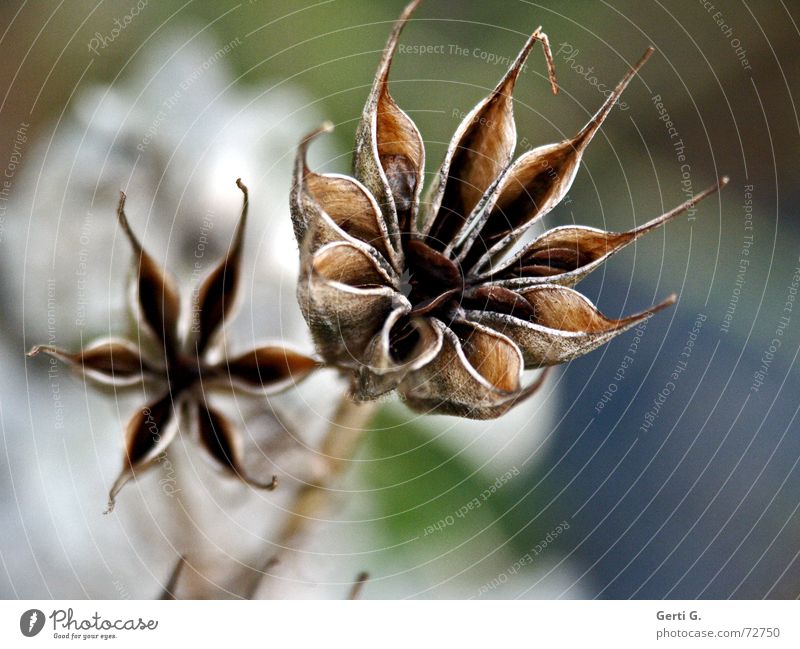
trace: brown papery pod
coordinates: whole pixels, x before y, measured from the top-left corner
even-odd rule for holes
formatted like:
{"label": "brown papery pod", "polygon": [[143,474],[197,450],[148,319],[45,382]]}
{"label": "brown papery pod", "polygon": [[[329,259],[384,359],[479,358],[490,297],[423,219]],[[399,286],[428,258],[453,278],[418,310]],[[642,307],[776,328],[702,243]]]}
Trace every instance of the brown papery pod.
{"label": "brown papery pod", "polygon": [[319,363],[313,358],[282,345],[265,345],[253,349],[220,363],[219,368],[226,370],[220,373],[230,378],[233,384],[256,392],[270,394],[287,388],[302,380],[319,367]]}
{"label": "brown papery pod", "polygon": [[573,286],[613,255],[646,234],[660,227],[693,207],[703,199],[717,192],[729,182],[728,177],[721,177],[717,184],[707,188],[689,200],[641,226],[625,232],[608,232],[584,226],[562,226],[547,231],[508,260],[478,276],[479,280],[495,285],[517,289],[536,284],[549,283]]}
{"label": "brown papery pod", "polygon": [[388,91],[388,76],[401,32],[420,0],[415,0],[408,4],[394,26],[387,43],[357,130],[353,165],[355,177],[369,189],[379,204],[395,250],[400,251],[399,232],[408,232],[416,217],[416,210],[423,181],[424,163],[424,144],[415,123],[396,104]]}
{"label": "brown papery pod", "polygon": [[234,238],[225,258],[216,266],[202,283],[197,293],[197,301],[195,311],[198,315],[198,333],[196,344],[198,353],[203,353],[207,348],[211,340],[222,324],[224,319],[231,319],[238,290],[244,234],[248,211],[249,199],[247,187],[242,183],[241,179],[237,179],[237,185],[243,194],[243,205]]}
{"label": "brown papery pod", "polygon": [[514,122],[512,93],[519,74],[536,42],[541,41],[545,50],[553,93],[558,92],[548,39],[539,26],[531,35],[505,75],[491,93],[469,112],[461,123],[451,141],[427,201],[429,213],[421,229],[427,244],[438,251],[447,249],[487,190],[510,162],[516,145],[516,127]]}
{"label": "brown papery pod", "polygon": [[401,264],[391,243],[386,223],[376,202],[369,190],[357,180],[340,174],[319,174],[309,169],[307,162],[307,152],[311,142],[319,135],[333,129],[331,123],[326,123],[305,137],[299,146],[296,158],[291,203],[292,218],[297,240],[303,242],[304,251],[312,253],[325,244],[336,241],[345,240],[359,246],[367,243],[380,253],[393,268],[398,269]]}
{"label": "brown papery pod", "polygon": [[494,257],[498,256],[519,238],[535,220],[539,219],[563,199],[573,182],[585,150],[638,70],[645,64],[655,49],[650,47],[619,83],[600,109],[575,137],[558,143],[538,147],[521,156],[504,174],[486,205],[482,217],[476,221],[474,227],[459,246],[458,258],[466,268],[474,268],[477,272]]}
{"label": "brown papery pod", "polygon": [[277,477],[273,476],[271,481],[267,483],[260,482],[247,475],[242,466],[242,448],[241,437],[228,420],[219,412],[201,400],[195,403],[200,441],[206,450],[217,463],[235,477],[244,482],[259,489],[274,490],[277,486]]}
{"label": "brown papery pod", "polygon": [[137,411],[127,426],[125,435],[126,443],[126,454],[123,469],[110,490],[106,513],[111,513],[115,507],[116,497],[124,485],[139,472],[143,471],[153,464],[161,453],[165,452],[177,432],[178,427],[174,413],[173,394],[166,392]]}
{"label": "brown papery pod", "polygon": [[118,338],[107,338],[96,341],[77,353],[72,353],[50,345],[39,345],[32,348],[27,355],[31,357],[44,353],[57,359],[101,384],[119,387],[141,383],[152,369],[149,364],[142,356],[139,347],[124,339]]}
{"label": "brown papery pod", "polygon": [[553,285],[529,287],[517,292],[531,307],[531,313],[518,309],[513,315],[499,310],[466,310],[466,317],[501,332],[516,343],[522,351],[526,369],[548,366],[568,362],[593,350],[663,309],[675,303],[676,296],[672,295],[662,302],[641,313],[617,320],[606,317],[583,295],[569,288]]}
{"label": "brown papery pod", "polygon": [[154,335],[161,341],[166,356],[170,356],[177,348],[177,328],[180,311],[180,299],[174,280],[163,270],[145,250],[131,229],[125,213],[126,195],[121,191],[117,212],[119,222],[138,258],[135,283],[136,299],[141,317]]}

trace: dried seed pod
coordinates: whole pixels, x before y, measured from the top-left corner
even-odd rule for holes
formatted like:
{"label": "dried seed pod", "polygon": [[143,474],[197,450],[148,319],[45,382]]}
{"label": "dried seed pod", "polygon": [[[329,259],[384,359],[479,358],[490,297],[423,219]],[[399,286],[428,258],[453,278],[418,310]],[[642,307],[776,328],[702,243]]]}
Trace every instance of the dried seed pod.
{"label": "dried seed pod", "polygon": [[253,486],[261,489],[274,490],[277,486],[277,477],[273,476],[270,482],[264,483],[253,479],[247,475],[242,466],[242,450],[241,438],[231,424],[222,414],[202,401],[195,401],[197,420],[197,427],[201,443],[215,461],[234,476],[243,481]]}
{"label": "dried seed pod", "polygon": [[229,360],[223,360],[217,367],[224,371],[218,372],[230,378],[233,384],[269,394],[281,391],[301,381],[320,365],[316,360],[282,345],[270,345],[254,348]]}
{"label": "dried seed pod", "polygon": [[521,68],[537,39],[544,45],[552,84],[556,88],[547,37],[537,28],[497,87],[468,114],[455,133],[427,199],[428,212],[420,217],[419,194],[424,157],[417,129],[389,96],[388,75],[400,33],[418,2],[412,2],[397,21],[382,57],[356,137],[356,178],[318,176],[305,163],[310,136],[299,146],[292,202],[293,217],[301,258],[298,299],[321,357],[351,374],[353,396],[369,400],[396,388],[415,410],[479,418],[498,417],[541,387],[543,376],[523,387],[522,371],[565,362],[591,351],[675,301],[673,297],[638,315],[616,320],[605,317],[588,301],[570,287],[620,249],[662,225],[726,184],[726,178],[681,206],[640,227],[624,233],[609,233],[579,225],[552,229],[506,260],[506,251],[538,219],[564,197],[575,176],[584,151],[626,86],[651,54],[652,47],[626,75],[594,117],[574,138],[535,149],[510,162],[516,140],[511,94]]}
{"label": "dried seed pod", "polygon": [[357,180],[340,174],[316,174],[309,169],[306,160],[308,147],[315,137],[331,128],[328,123],[306,136],[300,147],[295,167],[291,203],[293,221],[296,238],[307,252],[312,253],[327,243],[344,240],[358,246],[365,242],[374,247],[395,270],[400,266],[390,240],[386,224],[379,207],[369,190]]}
{"label": "dried seed pod", "polygon": [[396,251],[400,248],[399,232],[408,232],[415,220],[424,169],[424,148],[420,134],[415,124],[395,103],[388,91],[388,77],[401,32],[411,14],[421,0],[414,0],[405,9],[390,35],[383,55],[357,131],[353,166],[356,178],[362,182],[375,197],[381,208],[387,229],[391,235]]}
{"label": "dried seed pod", "polygon": [[178,322],[180,310],[180,301],[174,279],[166,273],[144,249],[130,227],[125,211],[126,195],[121,192],[117,212],[118,220],[134,251],[136,264],[135,299],[142,320],[153,334],[162,342],[166,357],[176,348]]}
{"label": "dried seed pod", "polygon": [[641,226],[625,232],[608,232],[583,226],[560,226],[547,231],[505,262],[477,276],[493,285],[500,285],[512,288],[520,288],[545,282],[573,286],[609,258],[642,236],[660,227],[693,207],[701,200],[721,189],[730,181],[727,177],[722,177],[717,184],[704,190],[691,199]]}
{"label": "dried seed pod", "polygon": [[[512,93],[519,74],[534,44],[538,41],[543,41],[549,61],[551,56],[546,35],[538,28],[530,37],[506,74],[490,95],[478,104],[462,121],[450,143],[428,201],[430,214],[422,228],[427,244],[436,249],[443,249],[453,240],[485,193],[510,162],[516,145],[516,128],[513,116]],[[558,88],[553,81],[554,91]]]}
{"label": "dried seed pod", "polygon": [[139,409],[127,425],[125,435],[126,453],[123,469],[111,488],[106,513],[110,513],[114,509],[117,495],[125,484],[139,472],[145,470],[152,465],[159,455],[165,451],[177,433],[177,422],[174,415],[176,405],[170,392],[166,392]]}
{"label": "dried seed pod", "polygon": [[198,353],[205,352],[212,338],[222,324],[226,315],[230,318],[237,295],[245,228],[249,203],[247,187],[238,179],[237,184],[244,196],[241,214],[232,243],[225,258],[216,266],[202,283],[198,291],[195,309],[198,314],[196,347]]}
{"label": "dried seed pod", "polygon": [[28,353],[28,357],[44,353],[60,360],[73,367],[99,383],[119,387],[140,383],[153,369],[143,357],[138,347],[125,339],[117,338],[107,338],[93,342],[78,353],[70,353],[55,347],[47,345],[34,346]]}
{"label": "dried seed pod", "polygon": [[133,298],[141,318],[163,352],[153,359],[145,348],[129,340],[112,338],[94,342],[78,353],[71,353],[49,346],[35,346],[28,354],[47,353],[103,383],[119,386],[148,382],[161,384],[161,395],[137,410],[126,426],[126,454],[122,471],[110,490],[108,511],[113,510],[117,494],[131,478],[150,467],[169,446],[186,411],[191,415],[191,422],[183,421],[184,428],[195,430],[199,439],[214,460],[231,473],[252,486],[275,489],[276,478],[264,483],[249,476],[241,468],[241,441],[235,428],[223,415],[206,403],[206,394],[212,387],[223,386],[236,390],[244,388],[250,392],[276,392],[287,388],[303,379],[320,365],[315,359],[282,345],[259,346],[231,358],[223,352],[221,360],[212,360],[214,336],[230,318],[237,291],[248,205],[247,188],[238,179],[237,184],[244,194],[242,213],[227,255],[211,272],[198,289],[195,305],[197,335],[190,342],[177,337],[180,301],[172,280],[144,249],[130,227],[124,211],[125,195],[121,196],[118,211],[119,220],[139,260]]}
{"label": "dried seed pod", "polygon": [[644,312],[618,320],[610,319],[601,314],[591,302],[581,294],[569,288],[552,285],[542,285],[519,290],[518,294],[530,304],[532,313],[528,315],[520,310],[512,314],[493,310],[467,311],[467,317],[503,333],[518,344],[523,353],[527,367],[541,367],[563,363],[584,355],[674,303],[677,298],[673,295]]}
{"label": "dried seed pod", "polygon": [[573,182],[585,150],[638,70],[644,65],[654,51],[652,46],[629,71],[593,117],[573,138],[557,143],[538,147],[521,156],[502,176],[488,200],[482,215],[478,217],[458,256],[467,268],[478,262],[478,267],[509,247],[537,220],[548,212],[563,199]]}

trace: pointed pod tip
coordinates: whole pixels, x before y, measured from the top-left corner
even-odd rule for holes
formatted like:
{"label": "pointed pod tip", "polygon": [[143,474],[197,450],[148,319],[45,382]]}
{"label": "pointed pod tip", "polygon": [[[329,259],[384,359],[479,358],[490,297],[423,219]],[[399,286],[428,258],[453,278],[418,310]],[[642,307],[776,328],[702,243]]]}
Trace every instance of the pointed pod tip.
{"label": "pointed pod tip", "polygon": [[317,127],[306,134],[301,141],[301,147],[307,147],[310,143],[313,140],[320,135],[332,132],[334,129],[334,124],[330,121],[326,120]]}
{"label": "pointed pod tip", "polygon": [[548,79],[550,83],[552,94],[557,95],[559,91],[554,59],[547,34],[541,31],[541,27],[536,30],[537,38],[542,42],[548,73]]}
{"label": "pointed pod tip", "polygon": [[417,7],[421,4],[422,0],[413,0],[407,4],[404,9],[400,17],[400,20],[408,19],[409,16],[415,11]]}
{"label": "pointed pod tip", "polygon": [[26,353],[26,357],[35,357],[42,353],[48,354],[56,358],[63,360],[71,356],[68,352],[62,350],[54,346],[43,344],[32,346],[32,348]]}
{"label": "pointed pod tip", "polygon": [[528,38],[521,50],[505,75],[496,88],[495,93],[502,93],[510,95],[518,77],[532,49],[536,42],[541,42],[543,46],[551,89],[554,95],[558,93],[558,86],[556,78],[554,61],[548,38],[546,34],[542,32],[542,26],[538,26]]}
{"label": "pointed pod tip", "polygon": [[[236,240],[236,244],[229,252],[229,259],[238,256],[239,252],[243,243],[244,229],[244,225],[247,215],[249,203],[249,191],[247,186],[242,182],[241,178],[237,178],[236,184],[243,194],[243,204],[239,222],[237,229]],[[238,265],[238,261],[234,263]]]}
{"label": "pointed pod tip", "polygon": [[421,0],[411,0],[413,1],[406,5],[403,11],[395,22],[384,50],[375,78],[375,82],[370,96],[373,97],[378,90],[384,91],[387,83],[392,60],[402,31],[405,25],[408,21],[411,15],[421,2]]}
{"label": "pointed pod tip", "polygon": [[270,482],[268,483],[255,482],[251,482],[252,485],[264,490],[271,491],[275,490],[278,486],[278,479],[276,475],[273,475]]}
{"label": "pointed pod tip", "polygon": [[317,127],[303,136],[298,147],[297,166],[296,174],[302,172],[303,175],[308,172],[306,160],[307,151],[312,141],[322,134],[331,132],[334,128],[333,123],[326,120]]}
{"label": "pointed pod tip", "polygon": [[609,114],[616,103],[633,78],[647,61],[655,50],[651,45],[645,51],[637,63],[630,68],[607,98],[600,108],[573,140],[575,146],[586,147]]}
{"label": "pointed pod tip", "polygon": [[245,483],[256,489],[270,491],[274,491],[278,486],[278,476],[273,475],[270,482],[266,483],[255,479],[246,474],[242,469],[236,469],[237,476]]}
{"label": "pointed pod tip", "polygon": [[632,66],[628,74],[631,77],[643,67],[643,66],[650,58],[655,51],[655,49],[653,46],[649,46],[645,51],[640,58],[637,63]]}
{"label": "pointed pod tip", "polygon": [[395,22],[394,35],[398,35],[400,31],[412,14],[418,7],[421,4],[422,0],[411,0],[404,8],[400,15]]}
{"label": "pointed pod tip", "polygon": [[131,228],[125,213],[126,195],[124,191],[120,191],[120,196],[117,208],[117,216],[119,225],[121,226],[134,250],[138,252],[143,253],[142,247],[139,241],[136,237]]}
{"label": "pointed pod tip", "polygon": [[120,220],[125,220],[124,210],[126,202],[126,195],[124,191],[119,191],[119,198],[117,208],[117,215]]}
{"label": "pointed pod tip", "polygon": [[691,198],[678,206],[659,216],[632,231],[637,237],[662,225],[672,220],[681,214],[695,207],[701,201],[717,192],[728,184],[729,180],[729,176],[722,176],[717,183],[708,187],[701,191]]}
{"label": "pointed pod tip", "polygon": [[710,186],[700,192],[689,201],[691,208],[702,200],[724,188],[730,182],[730,178],[726,175],[719,178],[716,184]]}
{"label": "pointed pod tip", "polygon": [[348,597],[349,600],[355,600],[359,598],[365,584],[370,578],[370,574],[366,571],[361,571],[356,577],[351,587]]}
{"label": "pointed pod tip", "polygon": [[661,302],[639,313],[618,320],[616,325],[618,328],[625,329],[638,323],[648,319],[663,310],[673,305],[677,302],[677,294],[673,293]]}
{"label": "pointed pod tip", "polygon": [[109,491],[109,497],[107,507],[103,513],[106,515],[111,513],[114,511],[116,503],[116,498],[123,487],[132,477],[131,471],[127,469],[124,469],[117,478]]}
{"label": "pointed pod tip", "polygon": [[524,45],[520,53],[517,58],[518,63],[520,59],[524,60],[537,41],[541,40],[541,34],[542,26],[538,26],[530,35]]}
{"label": "pointed pod tip", "polygon": [[645,317],[649,317],[654,315],[663,310],[673,305],[677,302],[678,297],[676,293],[672,293],[666,298],[661,302],[653,306],[649,309],[642,313],[641,315]]}

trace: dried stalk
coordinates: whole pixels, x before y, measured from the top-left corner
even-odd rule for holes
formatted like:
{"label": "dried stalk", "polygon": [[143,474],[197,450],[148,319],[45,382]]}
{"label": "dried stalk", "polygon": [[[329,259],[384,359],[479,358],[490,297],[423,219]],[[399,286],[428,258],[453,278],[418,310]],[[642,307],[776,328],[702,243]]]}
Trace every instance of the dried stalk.
{"label": "dried stalk", "polygon": [[365,429],[377,407],[377,402],[355,402],[346,393],[341,399],[330,421],[328,429],[318,451],[319,456],[324,463],[324,469],[318,472],[316,477],[302,486],[287,511],[287,517],[277,537],[272,543],[276,548],[255,576],[252,585],[244,594],[248,599],[253,597],[272,567],[284,561],[287,554],[303,543],[320,514],[330,506],[334,492],[331,487],[341,475],[355,453],[362,438]]}

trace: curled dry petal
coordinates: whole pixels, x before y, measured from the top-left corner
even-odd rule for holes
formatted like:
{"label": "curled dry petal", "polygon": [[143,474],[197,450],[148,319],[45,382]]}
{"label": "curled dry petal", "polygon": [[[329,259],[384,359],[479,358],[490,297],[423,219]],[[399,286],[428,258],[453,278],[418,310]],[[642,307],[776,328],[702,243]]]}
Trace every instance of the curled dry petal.
{"label": "curled dry petal", "polygon": [[523,360],[518,348],[509,338],[487,327],[467,321],[454,322],[449,328],[435,318],[430,321],[441,330],[443,337],[441,351],[433,360],[417,371],[410,373],[400,387],[410,406],[417,410],[433,413],[463,416],[478,419],[492,418],[504,413],[514,402],[520,388]]}
{"label": "curled dry petal", "polygon": [[391,285],[391,279],[368,252],[350,243],[333,243],[323,247],[310,259],[301,275],[298,290],[299,305],[308,323],[317,348],[328,363],[360,364],[364,349],[394,308],[405,300]]}
{"label": "curled dry petal", "polygon": [[166,357],[174,354],[177,349],[177,327],[180,311],[180,299],[173,280],[154,260],[144,249],[130,227],[124,210],[126,197],[121,191],[117,212],[119,222],[137,256],[136,298],[142,318],[150,330],[163,344]]}
{"label": "curled dry petal", "polygon": [[320,246],[336,241],[363,242],[375,248],[397,270],[399,266],[395,252],[390,243],[385,223],[375,200],[369,191],[357,180],[338,174],[318,174],[311,171],[307,164],[307,149],[313,138],[327,129],[327,125],[322,126],[304,139],[299,148],[295,165],[292,211],[298,241],[303,241],[305,251],[314,253]]}
{"label": "curled dry petal", "polygon": [[675,295],[644,312],[618,320],[608,318],[601,314],[587,298],[570,288],[552,285],[526,288],[517,292],[532,306],[533,314],[526,318],[520,317],[520,313],[512,314],[499,311],[466,311],[467,317],[503,333],[516,343],[522,351],[526,368],[549,366],[569,361],[591,351],[675,302]]}
{"label": "curled dry petal", "polygon": [[273,393],[294,385],[306,378],[318,365],[317,360],[281,345],[271,345],[256,348],[220,364],[227,372],[233,382],[251,389]]}
{"label": "curled dry petal", "polygon": [[442,342],[441,329],[433,324],[430,319],[409,315],[409,306],[403,306],[394,310],[387,318],[382,328],[371,340],[364,356],[363,364],[359,369],[359,378],[354,389],[354,397],[358,399],[373,399],[396,388],[408,373],[419,369],[432,360],[441,350]]}
{"label": "curled dry petal", "polygon": [[549,48],[546,37],[537,29],[528,40],[506,74],[490,95],[477,105],[463,120],[452,139],[440,169],[429,202],[431,212],[423,227],[423,232],[429,245],[439,250],[447,249],[487,190],[511,160],[516,144],[516,129],[513,116],[512,92],[519,74],[534,44],[538,41],[543,41],[549,56]]}
{"label": "curled dry petal", "polygon": [[35,356],[41,353],[50,355],[81,371],[88,377],[101,383],[117,386],[131,385],[141,381],[144,374],[149,373],[152,369],[142,357],[138,347],[124,339],[111,338],[97,341],[77,353],[71,353],[49,345],[37,345],[28,352],[28,356]]}
{"label": "curled dry petal", "polygon": [[311,263],[311,269],[313,273],[330,281],[358,289],[369,289],[389,286],[393,283],[392,278],[381,266],[376,258],[369,254],[369,250],[349,243],[332,243],[320,249],[313,257]]}
{"label": "curled dry petal", "polygon": [[168,446],[178,431],[174,415],[175,407],[172,394],[168,392],[138,410],[126,427],[126,456],[123,469],[110,491],[107,513],[113,511],[117,494],[122,488],[136,473],[149,467]]}
{"label": "curled dry petal", "polygon": [[226,317],[230,317],[235,302],[240,274],[243,243],[249,202],[247,188],[240,179],[236,179],[237,185],[243,193],[243,204],[241,214],[233,240],[224,259],[214,268],[198,289],[193,317],[198,319],[194,324],[197,331],[196,345],[198,354],[202,354]]}
{"label": "curled dry petal", "polygon": [[400,232],[410,232],[415,222],[424,169],[424,147],[418,129],[410,118],[397,105],[388,92],[388,78],[392,60],[403,28],[420,0],[413,0],[405,9],[395,24],[387,43],[357,131],[354,158],[354,174],[375,196],[381,208],[387,229],[391,236],[395,250],[400,251]]}
{"label": "curled dry petal", "polygon": [[323,133],[328,133],[333,130],[333,123],[326,121],[305,136],[300,142],[295,159],[295,164],[293,172],[293,180],[290,195],[290,204],[292,223],[296,240],[302,249],[308,228],[309,214],[304,203],[305,197],[305,176],[309,171],[307,164],[307,151],[310,144],[317,136]]}
{"label": "curled dry petal", "polygon": [[196,412],[200,437],[202,444],[212,457],[229,472],[248,484],[261,489],[274,490],[277,486],[277,477],[273,476],[270,482],[264,483],[253,479],[244,472],[241,463],[242,458],[241,439],[228,420],[220,413],[199,400],[196,404]]}
{"label": "curled dry petal", "polygon": [[575,137],[558,143],[538,147],[521,156],[504,174],[488,200],[481,218],[477,219],[473,228],[460,247],[459,258],[468,269],[477,263],[477,271],[494,256],[506,249],[536,220],[540,218],[562,200],[571,186],[580,164],[584,151],[633,77],[649,58],[653,51],[651,46],[636,65],[630,69],[595,115]]}
{"label": "curled dry petal", "polygon": [[624,232],[607,232],[583,226],[564,226],[549,230],[535,240],[506,262],[480,276],[485,281],[511,288],[520,288],[545,282],[573,286],[610,257],[643,235],[658,228],[694,206],[701,200],[716,192],[728,183],[728,177],[722,177],[717,184],[702,191],[691,199],[637,228]]}
{"label": "curled dry petal", "polygon": [[416,295],[420,293],[427,298],[451,289],[462,289],[464,283],[460,269],[448,256],[435,250],[418,239],[411,239],[407,241],[405,250],[407,266],[411,271],[409,282],[412,288],[412,301],[417,302]]}

